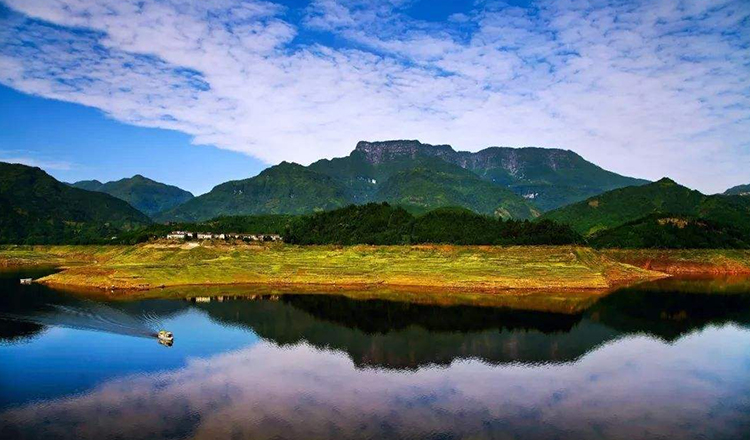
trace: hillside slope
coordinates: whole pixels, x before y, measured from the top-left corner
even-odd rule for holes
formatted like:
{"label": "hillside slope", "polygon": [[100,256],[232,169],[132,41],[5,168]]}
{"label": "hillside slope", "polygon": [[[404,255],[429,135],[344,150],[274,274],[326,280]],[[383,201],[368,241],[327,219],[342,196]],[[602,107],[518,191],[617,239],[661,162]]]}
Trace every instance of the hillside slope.
{"label": "hillside slope", "polygon": [[107,194],[77,189],[58,181],[40,169],[17,164],[0,163],[0,243],[42,243],[87,242],[101,239],[114,235],[123,230],[127,230],[150,223],[150,219],[127,203]]}
{"label": "hillside slope", "polygon": [[541,218],[567,224],[580,233],[589,236],[656,214],[668,214],[692,218],[709,220],[719,225],[729,225],[745,230],[750,229],[750,202],[745,198],[737,196],[708,196],[680,185],[669,179],[665,178],[654,183],[642,186],[622,188],[604,193],[581,202],[546,213]]}
{"label": "hillside slope", "polygon": [[526,219],[536,217],[539,213],[531,204],[508,189],[486,182],[471,172],[437,158],[427,157],[400,160],[382,167],[374,167],[358,160],[355,154],[355,160],[339,161],[332,167],[323,167],[319,164],[307,167],[296,164],[283,163],[269,168],[254,178],[219,185],[207,194],[196,198],[174,209],[158,215],[157,219],[167,221],[189,221],[204,220],[221,215],[276,214],[304,214],[341,207],[350,204],[362,204],[372,201],[385,201],[395,204],[402,204],[416,211],[424,211],[445,206],[461,206],[480,213],[509,218]]}
{"label": "hillside slope", "polygon": [[171,210],[158,214],[155,218],[162,221],[203,221],[223,215],[278,214],[303,214],[342,207],[350,203],[345,190],[335,179],[308,169],[298,164],[283,162],[267,169],[257,176],[247,179],[227,182],[215,187],[208,193],[195,198]]}
{"label": "hillside slope", "polygon": [[373,199],[413,208],[417,211],[428,211],[439,207],[460,206],[481,214],[491,215],[505,219],[530,219],[538,216],[539,212],[524,199],[509,190],[478,178],[475,174],[458,167],[452,170],[437,170],[433,168],[418,167],[396,173],[386,180],[379,188]]}
{"label": "hillside slope", "polygon": [[748,185],[740,185],[730,188],[722,194],[726,195],[745,196],[750,196],[750,184],[746,184]]}
{"label": "hillside slope", "polygon": [[161,183],[147,178],[141,175],[136,175],[132,177],[104,183],[95,180],[75,182],[71,185],[77,188],[106,193],[123,200],[148,216],[153,216],[158,213],[175,207],[193,198],[193,194],[174,186]]}
{"label": "hillside slope", "polygon": [[529,147],[525,148],[491,147],[474,153],[454,150],[450,145],[432,145],[413,140],[400,140],[377,142],[359,142],[349,157],[316,162],[310,166],[318,171],[339,177],[345,177],[352,181],[365,181],[378,178],[372,171],[385,168],[422,157],[434,157],[468,170],[485,180],[508,188],[517,194],[530,200],[539,208],[545,211],[569,204],[612,189],[648,183],[644,180],[627,177],[605,170],[587,161],[572,151],[558,149]]}

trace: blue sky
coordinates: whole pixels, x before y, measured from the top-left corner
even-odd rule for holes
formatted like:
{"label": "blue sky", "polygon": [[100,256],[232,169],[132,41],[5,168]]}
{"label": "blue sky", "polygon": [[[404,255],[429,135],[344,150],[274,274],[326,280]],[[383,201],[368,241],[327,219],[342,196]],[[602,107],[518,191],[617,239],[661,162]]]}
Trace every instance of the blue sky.
{"label": "blue sky", "polygon": [[19,162],[41,167],[59,180],[70,182],[93,179],[107,181],[142,174],[159,181],[169,183],[199,194],[209,191],[215,184],[229,180],[246,178],[258,173],[268,165],[248,155],[207,146],[191,145],[190,136],[176,131],[142,127],[121,123],[107,117],[99,110],[75,104],[46,99],[21,93],[0,85],[0,161]]}
{"label": "blue sky", "polygon": [[285,160],[307,164],[319,158],[348,155],[358,140],[415,139],[473,151],[493,145],[558,147],[573,150],[607,169],[651,180],[666,176],[707,193],[750,181],[750,2],[743,0],[561,0],[553,1],[303,0],[275,1],[0,0],[0,159],[37,164],[62,180],[115,179],[139,173],[201,194],[222,181],[253,176],[266,166]]}

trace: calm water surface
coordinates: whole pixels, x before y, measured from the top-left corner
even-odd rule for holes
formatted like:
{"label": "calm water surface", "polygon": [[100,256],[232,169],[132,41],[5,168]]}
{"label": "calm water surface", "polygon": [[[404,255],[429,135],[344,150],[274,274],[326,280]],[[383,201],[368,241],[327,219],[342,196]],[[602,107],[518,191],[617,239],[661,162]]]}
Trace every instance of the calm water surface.
{"label": "calm water surface", "polygon": [[[194,302],[183,300],[93,301],[36,285],[19,286],[18,277],[43,273],[0,273],[0,438],[209,438],[366,438],[408,438],[735,439],[750,437],[750,282],[739,280],[669,280],[614,292],[573,315],[475,306],[440,306],[324,295],[286,295],[274,298]],[[161,327],[175,332],[174,346],[163,346],[150,334]]]}

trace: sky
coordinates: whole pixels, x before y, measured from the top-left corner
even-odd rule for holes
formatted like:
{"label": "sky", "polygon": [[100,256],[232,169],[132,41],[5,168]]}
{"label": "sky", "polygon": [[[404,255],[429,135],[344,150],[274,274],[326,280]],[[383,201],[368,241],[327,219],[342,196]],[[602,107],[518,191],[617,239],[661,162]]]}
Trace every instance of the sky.
{"label": "sky", "polygon": [[282,160],[308,164],[318,159],[348,155],[358,140],[415,139],[475,152],[489,146],[537,146],[570,149],[604,168],[626,175],[651,179],[667,177],[710,194],[750,180],[750,3],[746,0],[566,0],[555,1],[343,0],[234,1],[144,0],[0,0],[0,160],[34,164],[65,181],[95,178],[104,181],[140,174],[201,194],[222,181],[249,177]]}

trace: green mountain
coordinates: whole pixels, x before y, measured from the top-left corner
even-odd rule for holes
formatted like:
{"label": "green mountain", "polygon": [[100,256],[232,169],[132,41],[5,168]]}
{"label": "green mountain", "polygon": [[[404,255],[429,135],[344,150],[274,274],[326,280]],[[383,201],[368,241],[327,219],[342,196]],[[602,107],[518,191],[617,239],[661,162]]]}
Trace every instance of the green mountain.
{"label": "green mountain", "polygon": [[544,214],[541,218],[569,225],[583,235],[592,236],[602,231],[618,227],[651,215],[661,215],[665,214],[707,220],[719,225],[728,225],[750,230],[750,199],[737,196],[706,195],[679,185],[666,177],[654,183],[640,186],[622,188],[607,192],[580,202]]}
{"label": "green mountain", "polygon": [[146,215],[153,216],[158,213],[175,207],[193,198],[192,194],[175,186],[168,185],[152,180],[140,175],[129,178],[103,183],[96,180],[82,181],[71,184],[77,188],[106,193],[125,201]]}
{"label": "green mountain", "polygon": [[527,219],[537,217],[540,213],[524,199],[507,189],[483,180],[468,170],[455,166],[451,170],[420,166],[398,172],[390,176],[378,189],[374,197],[375,201],[382,201],[400,205],[417,212],[425,212],[439,207],[460,206],[481,214],[492,215],[505,219]]}
{"label": "green mountain", "polygon": [[635,248],[702,249],[717,249],[721,248],[744,249],[750,248],[750,234],[734,226],[718,224],[709,220],[665,214],[654,214],[595,234],[589,241],[592,246],[603,248]]}
{"label": "green mountain", "polygon": [[213,188],[209,193],[196,197],[181,205],[157,215],[156,219],[163,221],[203,221],[223,215],[277,214],[300,214],[332,209],[344,206],[350,203],[345,189],[332,177],[317,173],[298,164],[283,162],[267,169],[257,176],[247,179],[227,182]]}
{"label": "green mountain", "polygon": [[648,183],[644,180],[622,176],[605,170],[587,161],[572,151],[556,149],[491,147],[475,153],[456,151],[449,145],[431,145],[412,140],[377,142],[359,142],[349,157],[317,161],[309,168],[341,179],[357,199],[366,203],[375,192],[377,183],[391,174],[414,166],[413,162],[429,157],[437,158],[470,171],[484,180],[509,189],[515,193],[533,202],[540,210],[545,211],[569,204],[612,189]]}
{"label": "green mountain", "polygon": [[318,162],[308,167],[286,163],[271,167],[254,178],[219,185],[207,194],[196,198],[172,210],[160,214],[157,218],[164,221],[200,221],[221,215],[274,214],[303,214],[374,201],[384,201],[403,205],[413,211],[422,212],[442,206],[462,206],[484,214],[494,214],[504,218],[533,218],[539,214],[530,203],[507,189],[487,182],[467,170],[434,157],[405,158],[382,165],[374,165],[363,160],[363,156],[355,151],[350,157]]}
{"label": "green mountain", "polygon": [[149,224],[150,219],[124,201],[103,193],[93,192],[71,187],[58,181],[40,169],[23,165],[0,162],[0,243],[81,243],[107,239],[123,231]]}
{"label": "green mountain", "polygon": [[750,196],[750,184],[746,184],[748,185],[740,185],[733,187],[729,189],[722,194],[726,195],[745,196]]}
{"label": "green mountain", "polygon": [[69,185],[77,188],[86,190],[91,191],[99,191],[104,184],[97,180],[85,180],[69,184]]}
{"label": "green mountain", "polygon": [[642,180],[621,176],[599,168],[570,151],[536,148],[489,148],[476,153],[456,152],[449,146],[423,144],[417,141],[387,141],[383,142],[360,142],[348,157],[319,160],[307,167],[285,164],[270,168],[257,177],[217,186],[209,193],[157,216],[161,221],[196,221],[222,215],[284,213],[289,214],[305,213],[347,205],[383,201],[404,206],[412,212],[422,212],[445,206],[461,206],[482,214],[490,214],[505,218],[527,219],[536,217],[542,211],[622,186],[644,184]]}

